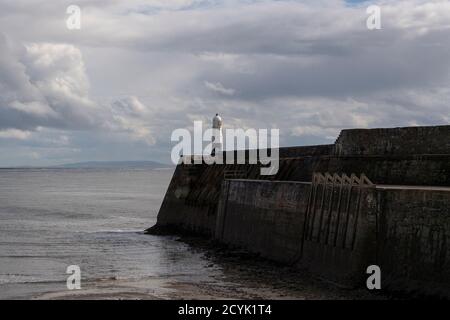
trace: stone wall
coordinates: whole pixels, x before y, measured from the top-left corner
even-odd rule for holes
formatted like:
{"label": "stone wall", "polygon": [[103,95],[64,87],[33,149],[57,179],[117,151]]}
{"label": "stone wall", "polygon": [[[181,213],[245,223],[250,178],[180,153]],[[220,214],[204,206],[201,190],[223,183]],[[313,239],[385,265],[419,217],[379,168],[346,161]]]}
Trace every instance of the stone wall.
{"label": "stone wall", "polygon": [[438,294],[450,297],[450,191],[426,189],[406,189],[400,190],[390,189],[379,189],[378,196],[380,219],[378,236],[378,260],[384,275],[384,284],[390,289],[403,288],[416,292],[419,287],[421,292]]}
{"label": "stone wall", "polygon": [[148,232],[159,233],[190,232],[203,235],[212,236],[215,228],[216,214],[220,185],[214,182],[218,180],[205,171],[209,169],[214,175],[219,175],[220,171],[208,167],[204,165],[178,165],[175,171],[158,214],[157,223],[155,226],[147,230]]}
{"label": "stone wall", "polygon": [[435,154],[450,154],[450,126],[411,127],[380,129],[357,129],[343,130],[335,143],[335,147],[334,151],[335,155],[402,155]]}
{"label": "stone wall", "polygon": [[235,180],[224,181],[218,212],[215,238],[224,243],[242,247],[261,256],[280,262],[299,266],[330,280],[351,287],[360,286],[364,283],[366,267],[375,263],[376,246],[375,242],[376,214],[376,206],[373,188],[347,190],[339,197],[339,190],[319,190],[314,197],[314,205],[307,211],[311,189],[311,183]]}
{"label": "stone wall", "polygon": [[178,165],[175,172],[158,215],[158,226],[169,226],[184,230],[212,236],[215,226],[215,217],[222,183],[227,171],[243,173],[240,178],[256,180],[269,179],[275,181],[311,181],[313,172],[347,173],[354,173],[358,175],[364,172],[375,184],[438,186],[450,186],[450,155],[429,155],[425,156],[390,156],[386,157],[378,156],[310,156],[280,159],[280,168],[278,174],[274,176],[260,176],[260,165]]}
{"label": "stone wall", "polygon": [[[319,145],[305,146],[285,147],[281,147],[278,149],[279,157],[283,159],[286,158],[294,158],[301,157],[318,156],[329,155],[333,154],[334,144],[329,144],[327,145]],[[234,156],[235,159],[238,152],[245,152],[245,158],[248,159],[249,150],[244,150],[240,151],[232,151],[222,152],[225,159],[230,156]],[[268,150],[263,150],[266,152]]]}
{"label": "stone wall", "polygon": [[363,287],[367,278],[366,270],[369,265],[376,264],[376,235],[377,217],[376,190],[374,186],[361,185],[355,186],[348,185],[340,186],[325,184],[313,186],[312,200],[306,213],[303,243],[303,251],[299,265],[322,277],[339,284],[350,287]]}
{"label": "stone wall", "polygon": [[[268,258],[285,263],[297,264],[338,283],[349,285],[361,285],[365,274],[363,269],[370,264],[379,264],[382,268],[384,282],[388,287],[449,295],[450,281],[450,211],[450,191],[444,187],[450,187],[450,126],[362,130],[343,130],[335,145],[286,148],[280,148],[280,169],[276,176],[260,176],[260,165],[178,165],[159,211],[157,225],[148,230],[153,233],[192,232],[246,248]],[[323,218],[311,223],[311,212],[308,206],[311,178],[314,172],[366,174],[379,187],[365,189],[355,198],[350,197],[349,210],[345,211],[345,220],[338,220],[339,213],[336,190],[326,191],[323,204],[313,210]],[[408,185],[397,189],[385,185]],[[228,173],[233,171],[236,176],[226,179]]]}
{"label": "stone wall", "polygon": [[296,182],[272,183],[268,181],[234,180],[228,180],[223,183],[221,199],[218,210],[215,237],[218,241],[244,247],[267,258],[287,263],[294,262],[300,253],[304,220],[304,213],[307,203],[309,184]]}
{"label": "stone wall", "polygon": [[[450,191],[427,189],[393,189],[362,186],[349,189],[335,189],[331,186],[318,186],[319,190],[311,194],[311,185],[304,183],[237,180],[224,181],[217,217],[215,238],[227,244],[239,246],[273,260],[305,268],[323,278],[347,287],[364,287],[367,277],[366,270],[369,265],[379,265],[382,273],[382,288],[391,290],[450,297]],[[310,197],[315,194],[313,202]]]}
{"label": "stone wall", "polygon": [[[424,155],[414,156],[332,156],[310,157],[303,157],[288,159],[280,159],[280,170],[276,176],[262,178],[280,181],[311,181],[313,172],[345,173],[366,174],[375,184],[408,185],[450,186],[450,155]],[[260,179],[257,170],[253,171],[250,167],[251,179]]]}

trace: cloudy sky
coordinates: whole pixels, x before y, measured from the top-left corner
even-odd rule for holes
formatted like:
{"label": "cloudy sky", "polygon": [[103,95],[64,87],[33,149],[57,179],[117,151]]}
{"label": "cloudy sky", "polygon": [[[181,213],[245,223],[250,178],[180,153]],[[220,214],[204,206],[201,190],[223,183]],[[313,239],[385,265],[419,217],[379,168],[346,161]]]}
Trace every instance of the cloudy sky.
{"label": "cloudy sky", "polygon": [[[76,1],[0,0],[0,166],[45,165],[95,160],[145,160],[170,161],[171,133],[176,128],[192,128],[194,120],[209,121],[216,112],[221,113],[228,128],[280,128],[281,145],[301,145],[333,142],[341,128],[361,128],[445,124],[450,123],[450,1],[410,1],[274,0],[82,0]],[[382,30],[368,30],[366,8],[375,2],[382,8]],[[66,27],[67,7],[76,3],[81,9],[81,30],[70,30]]]}

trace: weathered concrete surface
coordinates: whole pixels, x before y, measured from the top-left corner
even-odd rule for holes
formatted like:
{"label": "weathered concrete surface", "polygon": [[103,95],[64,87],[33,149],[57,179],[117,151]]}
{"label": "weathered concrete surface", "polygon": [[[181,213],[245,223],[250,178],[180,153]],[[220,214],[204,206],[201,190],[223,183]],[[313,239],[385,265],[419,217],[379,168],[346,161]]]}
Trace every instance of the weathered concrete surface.
{"label": "weathered concrete surface", "polygon": [[[158,215],[157,225],[150,229],[151,232],[192,232],[244,247],[271,259],[286,263],[297,263],[333,281],[348,285],[362,285],[365,274],[363,269],[374,261],[382,267],[384,283],[391,288],[412,289],[424,292],[441,292],[450,297],[449,264],[450,233],[449,216],[449,191],[444,188],[450,186],[450,126],[361,130],[343,130],[335,145],[289,148],[280,148],[280,171],[273,177],[260,176],[260,165],[178,165]],[[327,191],[323,203],[314,209],[321,219],[311,222],[306,200],[310,192],[309,183],[314,172],[366,174],[375,184],[398,185],[394,187],[382,186],[361,191],[361,195],[350,197],[350,209],[344,212],[345,220],[340,219],[336,191]],[[226,171],[239,172],[241,180],[225,181]],[[356,209],[358,196],[360,209]],[[270,177],[271,181],[261,181]]]}
{"label": "weathered concrete surface", "polygon": [[348,287],[364,287],[366,277],[366,270],[369,265],[376,264],[376,236],[377,216],[376,191],[373,186],[348,186],[340,188],[330,185],[318,185],[313,188],[313,198],[308,211],[304,213],[307,217],[304,230],[303,245],[303,252],[298,264],[327,279]]}
{"label": "weathered concrete surface", "polygon": [[[208,183],[204,183],[201,178],[207,176],[203,173],[207,168],[203,166],[185,165],[179,165],[176,169],[164,199],[158,215],[157,225],[147,230],[150,233],[162,233],[189,232],[212,236],[215,225],[216,217],[216,211],[219,192],[215,189],[220,189],[220,185],[216,185],[215,180],[210,176]],[[195,196],[196,201],[192,200]]]}
{"label": "weathered concrete surface", "polygon": [[[272,180],[291,181],[311,181],[313,172],[348,173],[354,173],[358,175],[365,173],[375,184],[405,185],[450,186],[450,154],[448,155],[428,155],[382,156],[377,155],[371,156],[333,156],[303,157],[284,159],[280,159],[280,169],[277,175],[269,178]],[[248,178],[255,179],[261,179],[258,168],[253,169],[249,164],[248,169],[250,174]]]}
{"label": "weathered concrete surface", "polygon": [[410,127],[370,129],[356,129],[342,130],[335,144],[334,154],[338,155],[415,155],[420,154],[429,155],[450,154],[450,125],[444,125],[442,126]]}
{"label": "weathered concrete surface", "polygon": [[[374,189],[366,188],[342,195],[342,205],[339,213],[336,205],[339,200],[338,191],[318,192],[313,209],[307,210],[311,189],[311,183],[231,180],[224,182],[217,218],[216,239],[225,243],[240,246],[270,259],[303,267],[321,276],[344,285],[357,286],[362,284],[367,266],[375,262],[376,247],[375,243],[376,217],[376,207]],[[348,199],[349,193],[353,197]]]}
{"label": "weathered concrete surface", "polygon": [[363,287],[367,278],[366,270],[369,265],[379,265],[382,271],[383,287],[400,291],[413,291],[450,297],[450,190],[416,189],[399,190],[394,188],[354,187],[342,192],[330,186],[318,186],[324,189],[316,193],[314,208],[307,208],[312,185],[305,183],[234,180],[224,181],[217,218],[215,238],[225,243],[240,246],[267,258],[284,263],[295,264],[331,281],[350,287]]}
{"label": "weathered concrete surface", "polygon": [[[230,171],[244,172],[246,178],[250,178],[261,179],[260,174],[260,165],[252,165],[248,164],[242,165],[207,165],[205,164],[193,165],[179,164],[176,169],[167,191],[158,215],[157,224],[146,231],[153,233],[190,232],[210,236],[214,235],[216,219],[216,214],[222,183],[224,180],[225,172]],[[279,155],[281,159],[287,158],[286,163],[291,163],[291,165],[283,165],[279,173],[280,179],[283,175],[287,175],[296,167],[296,163],[292,162],[290,157],[304,155],[307,159],[331,153],[334,145],[325,145],[323,146],[315,146],[284,148],[279,149]],[[224,158],[226,158],[229,153],[224,153]]]}
{"label": "weathered concrete surface", "polygon": [[299,245],[302,241],[304,220],[305,216],[301,213],[305,211],[310,184],[295,182],[273,183],[269,181],[229,180],[224,182],[217,217],[215,236],[217,240],[227,243],[244,247],[267,258],[286,263],[294,263],[301,253],[301,249]]}
{"label": "weathered concrete surface", "polygon": [[450,190],[414,189],[406,189],[402,190],[389,188],[378,190],[379,229],[377,234],[378,244],[377,254],[379,263],[383,271],[385,285],[392,289],[401,288],[423,292],[439,294],[450,297]]}
{"label": "weathered concrete surface", "polygon": [[[172,228],[212,236],[215,228],[216,213],[221,187],[226,171],[240,171],[244,173],[245,178],[257,180],[270,178],[275,181],[311,181],[312,173],[319,172],[342,173],[342,172],[359,174],[365,173],[375,184],[443,186],[450,186],[450,155],[432,156],[425,156],[386,157],[378,156],[348,156],[344,157],[328,156],[304,156],[296,158],[280,158],[280,170],[274,177],[260,176],[260,165],[182,165],[177,167],[167,192],[158,216],[158,228]],[[286,154],[293,154],[292,150]]]}

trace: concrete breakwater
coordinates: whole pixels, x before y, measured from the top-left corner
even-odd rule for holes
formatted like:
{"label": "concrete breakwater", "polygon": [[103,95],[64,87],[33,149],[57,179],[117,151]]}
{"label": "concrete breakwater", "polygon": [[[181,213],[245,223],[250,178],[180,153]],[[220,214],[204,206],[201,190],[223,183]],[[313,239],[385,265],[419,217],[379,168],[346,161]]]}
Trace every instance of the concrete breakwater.
{"label": "concrete breakwater", "polygon": [[383,288],[399,291],[422,293],[450,297],[450,126],[343,130],[334,145],[291,148],[280,148],[280,169],[276,176],[259,176],[259,166],[254,164],[236,165],[179,165],[176,169],[159,213],[157,224],[148,231],[158,233],[193,232],[227,244],[239,246],[270,259],[302,268],[338,284],[351,287],[363,287],[367,278],[366,270],[369,265],[377,265],[381,267]]}

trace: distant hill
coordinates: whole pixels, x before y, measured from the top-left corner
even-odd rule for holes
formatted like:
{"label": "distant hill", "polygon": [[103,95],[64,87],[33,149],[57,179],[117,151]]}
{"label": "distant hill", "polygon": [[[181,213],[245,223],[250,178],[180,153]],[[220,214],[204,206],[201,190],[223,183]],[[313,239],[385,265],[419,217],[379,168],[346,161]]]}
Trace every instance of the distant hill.
{"label": "distant hill", "polygon": [[55,167],[62,168],[143,168],[156,169],[169,168],[173,166],[153,161],[91,161],[89,162],[83,162],[67,164],[57,166]]}

